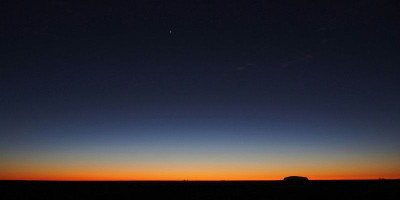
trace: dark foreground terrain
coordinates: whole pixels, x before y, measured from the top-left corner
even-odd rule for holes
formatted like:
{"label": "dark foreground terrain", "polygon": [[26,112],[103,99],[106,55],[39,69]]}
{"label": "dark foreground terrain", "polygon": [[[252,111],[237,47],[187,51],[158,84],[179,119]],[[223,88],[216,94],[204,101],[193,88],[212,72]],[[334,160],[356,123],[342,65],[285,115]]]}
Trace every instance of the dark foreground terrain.
{"label": "dark foreground terrain", "polygon": [[378,180],[374,181],[311,181],[303,183],[286,183],[282,181],[217,181],[213,182],[203,181],[164,181],[160,182],[156,181],[118,182],[70,182],[48,181],[0,181],[1,199],[203,199],[201,200],[210,199],[276,199],[400,199],[400,180]]}

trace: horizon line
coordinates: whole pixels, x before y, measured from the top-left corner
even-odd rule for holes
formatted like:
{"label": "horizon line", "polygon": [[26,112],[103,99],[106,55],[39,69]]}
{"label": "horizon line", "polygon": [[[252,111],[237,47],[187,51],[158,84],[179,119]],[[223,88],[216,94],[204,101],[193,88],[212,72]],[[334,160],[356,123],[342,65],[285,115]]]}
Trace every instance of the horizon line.
{"label": "horizon line", "polygon": [[[45,180],[44,178],[43,180],[37,179],[0,179],[0,181],[24,181],[41,182],[39,181],[48,182],[252,182],[281,181],[285,181],[282,179],[267,179],[253,180],[255,179],[247,180],[195,180],[183,179],[185,180],[180,179],[178,180],[174,179],[168,180],[137,180],[131,179],[133,180],[113,179],[96,180],[94,179],[81,180],[61,179],[55,180],[49,179]],[[377,178],[375,179],[309,179],[309,181],[372,181],[393,180],[400,180],[400,178]]]}

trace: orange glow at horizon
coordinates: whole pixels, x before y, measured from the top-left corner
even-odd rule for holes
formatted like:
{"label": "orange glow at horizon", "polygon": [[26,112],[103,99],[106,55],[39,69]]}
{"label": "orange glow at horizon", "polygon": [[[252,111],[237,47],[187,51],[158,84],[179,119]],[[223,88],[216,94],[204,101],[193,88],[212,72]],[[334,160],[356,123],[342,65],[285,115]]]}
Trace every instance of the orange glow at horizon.
{"label": "orange glow at horizon", "polygon": [[321,170],[309,169],[302,169],[294,170],[282,168],[281,170],[275,169],[269,169],[251,168],[253,167],[235,169],[233,168],[204,168],[200,169],[192,168],[156,168],[152,167],[144,168],[116,168],[84,167],[80,168],[74,167],[56,168],[52,169],[48,168],[19,168],[21,167],[8,168],[0,167],[0,180],[47,180],[78,181],[170,181],[178,181],[185,180],[200,181],[239,180],[282,180],[284,177],[294,175],[306,176],[311,180],[346,180],[369,179],[377,179],[381,178],[390,179],[400,179],[400,174],[395,168],[382,170],[370,170],[366,169],[358,170],[340,170],[332,171],[332,169]]}
{"label": "orange glow at horizon", "polygon": [[138,153],[111,151],[106,152],[94,151],[74,151],[70,150],[66,152],[39,152],[25,151],[19,154],[3,154],[0,160],[0,180],[65,180],[69,181],[78,180],[97,181],[116,180],[124,181],[137,180],[160,180],[164,181],[171,180],[216,180],[280,180],[288,176],[305,176],[312,180],[332,180],[377,179],[381,178],[388,179],[400,179],[400,161],[395,153],[377,154],[364,154],[338,152],[322,152],[318,151],[295,153],[286,153],[266,151],[246,151],[240,148],[227,151],[217,150],[206,152],[196,149],[198,151],[190,151],[186,149],[178,149],[174,151],[161,151]]}

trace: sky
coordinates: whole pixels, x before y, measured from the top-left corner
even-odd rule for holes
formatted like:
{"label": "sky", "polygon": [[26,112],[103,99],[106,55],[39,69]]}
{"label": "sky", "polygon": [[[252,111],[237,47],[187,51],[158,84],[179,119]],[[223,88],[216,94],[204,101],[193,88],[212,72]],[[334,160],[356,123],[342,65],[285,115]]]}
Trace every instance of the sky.
{"label": "sky", "polygon": [[400,3],[396,1],[238,1],[120,1],[75,2],[59,0],[46,2],[1,1],[0,9],[0,180],[279,180],[292,175],[306,176],[311,179],[353,179],[400,178],[400,41]]}

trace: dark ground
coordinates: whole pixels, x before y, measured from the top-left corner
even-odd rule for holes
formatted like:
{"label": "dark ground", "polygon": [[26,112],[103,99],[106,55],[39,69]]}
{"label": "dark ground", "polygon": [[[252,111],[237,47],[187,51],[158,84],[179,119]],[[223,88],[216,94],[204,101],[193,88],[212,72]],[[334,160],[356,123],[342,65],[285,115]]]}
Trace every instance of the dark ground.
{"label": "dark ground", "polygon": [[50,181],[0,181],[1,199],[203,199],[282,199],[400,199],[400,180],[378,180],[374,181],[312,181],[305,183],[286,183],[282,181],[217,181],[213,182],[203,181],[164,181],[160,182],[156,181],[130,182],[72,182]]}

